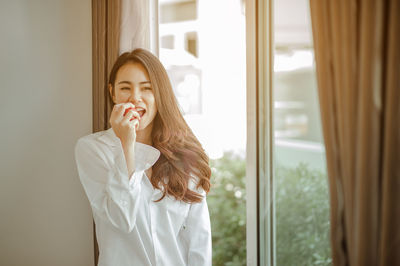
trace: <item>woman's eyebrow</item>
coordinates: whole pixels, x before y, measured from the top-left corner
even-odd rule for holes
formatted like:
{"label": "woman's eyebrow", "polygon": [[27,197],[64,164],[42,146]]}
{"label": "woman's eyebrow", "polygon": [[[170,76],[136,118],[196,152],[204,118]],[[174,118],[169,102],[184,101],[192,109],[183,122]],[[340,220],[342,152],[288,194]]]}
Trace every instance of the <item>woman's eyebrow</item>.
{"label": "woman's eyebrow", "polygon": [[119,84],[126,83],[131,84],[131,82],[129,81],[121,81],[117,83]]}
{"label": "woman's eyebrow", "polygon": [[[123,83],[132,84],[130,81],[121,81],[117,83],[119,84]],[[151,84],[151,82],[149,81],[144,81],[139,83],[140,84],[148,84],[146,83]]]}

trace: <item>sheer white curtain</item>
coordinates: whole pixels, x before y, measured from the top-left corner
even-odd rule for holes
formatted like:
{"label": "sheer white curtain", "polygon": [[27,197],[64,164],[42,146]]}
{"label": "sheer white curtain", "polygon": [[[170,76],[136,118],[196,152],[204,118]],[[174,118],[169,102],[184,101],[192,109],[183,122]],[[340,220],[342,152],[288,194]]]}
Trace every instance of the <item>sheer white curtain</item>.
{"label": "sheer white curtain", "polygon": [[120,43],[120,47],[119,54],[138,48],[144,48],[149,50],[158,55],[158,0],[122,0],[121,5]]}

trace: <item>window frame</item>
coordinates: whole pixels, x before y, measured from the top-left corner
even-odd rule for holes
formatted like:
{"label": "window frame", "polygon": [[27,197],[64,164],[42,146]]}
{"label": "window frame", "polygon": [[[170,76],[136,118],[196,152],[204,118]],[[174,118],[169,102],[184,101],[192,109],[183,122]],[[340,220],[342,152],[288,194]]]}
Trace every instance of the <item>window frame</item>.
{"label": "window frame", "polygon": [[246,0],[246,49],[247,71],[246,75],[247,83],[247,140],[246,155],[246,190],[247,198],[246,202],[247,216],[246,230],[247,260],[247,265],[276,265],[275,252],[274,196],[273,177],[273,101],[272,93],[273,61],[273,35],[272,0]]}

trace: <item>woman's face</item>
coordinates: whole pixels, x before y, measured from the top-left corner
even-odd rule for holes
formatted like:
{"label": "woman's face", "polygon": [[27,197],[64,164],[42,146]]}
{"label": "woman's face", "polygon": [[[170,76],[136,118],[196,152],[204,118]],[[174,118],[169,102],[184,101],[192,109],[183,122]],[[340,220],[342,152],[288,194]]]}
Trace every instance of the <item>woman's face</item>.
{"label": "woman's face", "polygon": [[119,68],[117,73],[114,88],[115,93],[113,97],[110,86],[110,93],[115,104],[131,102],[135,105],[136,111],[141,115],[138,131],[149,129],[151,133],[154,118],[157,113],[157,109],[151,83],[146,69],[139,63],[128,63]]}

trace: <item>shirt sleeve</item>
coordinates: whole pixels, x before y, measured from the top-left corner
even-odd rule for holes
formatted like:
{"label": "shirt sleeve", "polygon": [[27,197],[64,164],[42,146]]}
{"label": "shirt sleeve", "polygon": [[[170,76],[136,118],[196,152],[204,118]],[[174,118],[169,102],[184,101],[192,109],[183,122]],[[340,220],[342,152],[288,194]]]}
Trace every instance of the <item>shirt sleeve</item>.
{"label": "shirt sleeve", "polygon": [[204,191],[201,193],[203,197],[202,201],[198,203],[192,203],[189,210],[185,225],[186,228],[183,231],[184,237],[188,244],[188,265],[195,266],[212,266],[212,252],[211,229],[210,219],[208,207],[206,199],[206,194]]}
{"label": "shirt sleeve", "polygon": [[110,162],[106,157],[103,151],[90,139],[80,138],[75,147],[75,158],[79,177],[91,205],[93,214],[107,221],[120,230],[128,233],[132,231],[136,222],[136,217],[140,201],[141,188],[140,184],[144,174],[144,170],[134,172],[129,180],[126,163],[122,149],[116,157],[114,162]]}

